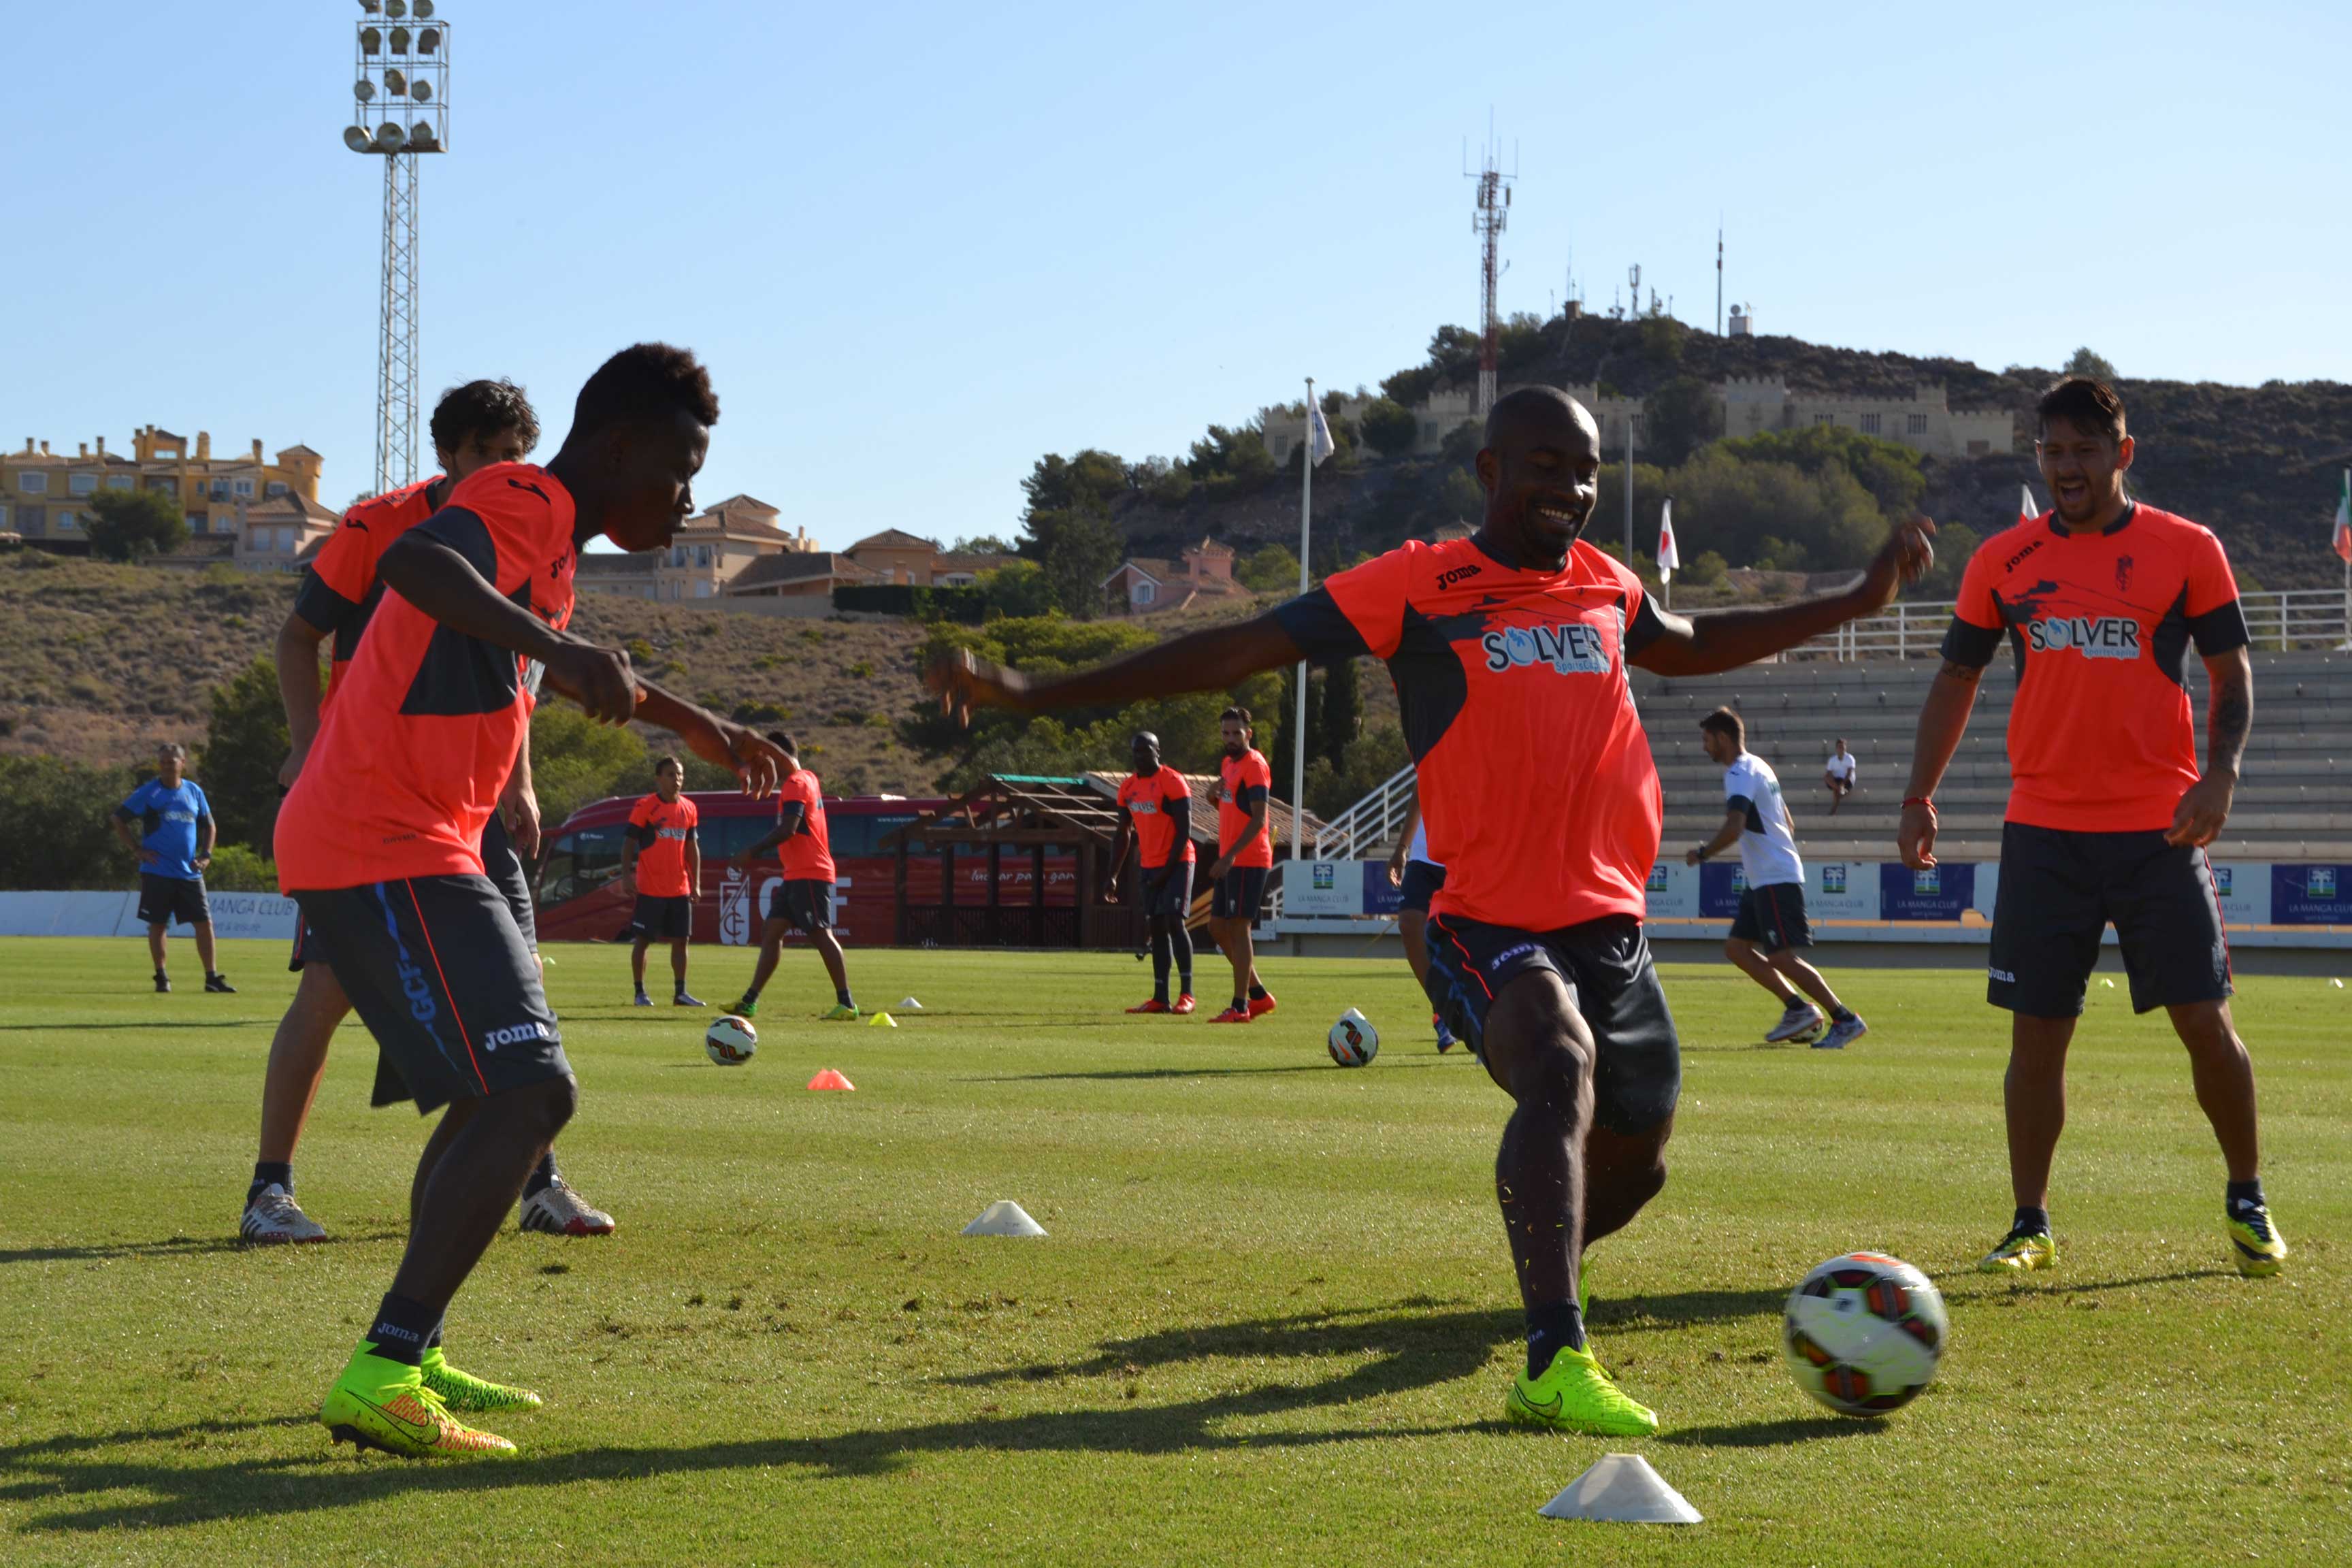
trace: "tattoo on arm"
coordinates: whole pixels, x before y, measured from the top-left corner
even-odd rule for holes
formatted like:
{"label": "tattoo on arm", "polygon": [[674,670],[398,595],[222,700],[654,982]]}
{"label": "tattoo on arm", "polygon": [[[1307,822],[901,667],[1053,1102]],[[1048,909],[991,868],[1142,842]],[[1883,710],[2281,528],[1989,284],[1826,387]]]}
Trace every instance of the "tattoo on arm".
{"label": "tattoo on arm", "polygon": [[1942,662],[1941,673],[1955,679],[1972,685],[1979,681],[1983,673],[1982,667],[1973,667],[1947,659]]}
{"label": "tattoo on arm", "polygon": [[2215,672],[2209,713],[2208,771],[2237,771],[2250,733],[2252,705],[2251,669],[2241,663]]}

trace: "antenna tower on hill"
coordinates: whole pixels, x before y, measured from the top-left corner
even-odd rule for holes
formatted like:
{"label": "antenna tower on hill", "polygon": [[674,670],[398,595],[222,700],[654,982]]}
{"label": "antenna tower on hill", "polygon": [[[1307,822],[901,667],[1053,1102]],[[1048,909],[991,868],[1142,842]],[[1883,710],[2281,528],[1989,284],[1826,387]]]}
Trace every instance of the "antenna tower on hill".
{"label": "antenna tower on hill", "polygon": [[1478,387],[1474,413],[1482,419],[1496,401],[1499,343],[1499,321],[1497,302],[1499,238],[1507,226],[1512,185],[1517,177],[1516,145],[1510,172],[1503,171],[1490,116],[1490,132],[1477,172],[1468,169],[1465,144],[1464,174],[1477,183],[1473,228],[1481,240],[1482,335]]}

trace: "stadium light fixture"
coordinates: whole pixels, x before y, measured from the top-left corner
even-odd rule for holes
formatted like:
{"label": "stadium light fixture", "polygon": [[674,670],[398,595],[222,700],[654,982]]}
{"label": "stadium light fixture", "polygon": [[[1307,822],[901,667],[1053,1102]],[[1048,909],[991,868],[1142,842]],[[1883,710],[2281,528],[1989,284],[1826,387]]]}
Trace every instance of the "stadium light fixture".
{"label": "stadium light fixture", "polygon": [[411,84],[411,95],[417,102],[422,103],[429,101],[432,96],[431,83],[427,80],[420,79]]}
{"label": "stadium light fixture", "polygon": [[359,125],[352,125],[343,128],[342,138],[347,147],[355,153],[366,153],[371,145],[368,132]]}
{"label": "stadium light fixture", "polygon": [[428,26],[421,29],[417,37],[416,50],[419,55],[428,56],[434,54],[437,47],[440,38],[440,31],[437,27]]}
{"label": "stadium light fixture", "polygon": [[395,153],[401,151],[407,142],[407,132],[399,122],[387,120],[377,126],[373,141],[374,149],[380,153]]}
{"label": "stadium light fixture", "polygon": [[362,53],[371,56],[380,52],[383,43],[383,36],[380,29],[371,26],[362,28],[359,37]]}
{"label": "stadium light fixture", "polygon": [[415,16],[421,21],[431,18],[435,13],[434,0],[414,0],[413,10]]}
{"label": "stadium light fixture", "polygon": [[407,14],[408,8],[405,0],[384,0],[386,16],[395,20],[404,17]]}
{"label": "stadium light fixture", "polygon": [[404,26],[394,26],[389,35],[392,54],[405,56],[410,52],[411,36],[409,29]]}
{"label": "stadium light fixture", "polygon": [[376,95],[375,83],[362,77],[354,83],[354,97],[362,103],[372,102]]}
{"label": "stadium light fixture", "polygon": [[407,78],[398,68],[387,68],[383,74],[385,89],[395,97],[404,96],[407,90]]}

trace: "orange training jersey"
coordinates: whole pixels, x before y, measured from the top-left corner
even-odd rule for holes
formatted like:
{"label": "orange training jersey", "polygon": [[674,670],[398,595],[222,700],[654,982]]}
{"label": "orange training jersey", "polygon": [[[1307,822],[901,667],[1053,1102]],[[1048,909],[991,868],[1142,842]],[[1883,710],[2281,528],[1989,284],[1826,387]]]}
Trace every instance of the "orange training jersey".
{"label": "orange training jersey", "polygon": [[1138,841],[1139,863],[1143,869],[1158,869],[1169,864],[1171,855],[1187,863],[1193,861],[1196,854],[1190,834],[1192,797],[1188,783],[1181,772],[1163,764],[1149,778],[1130,773],[1121,784],[1117,803],[1132,816]]}
{"label": "orange training jersey", "polygon": [[1631,693],[1626,663],[1662,629],[1637,578],[1608,556],[1580,541],[1559,573],[1509,568],[1466,537],[1433,545],[1413,542],[1330,579],[1275,612],[1297,646],[1318,663],[1369,652],[1385,660],[1397,689],[1407,744],[1416,763],[1430,859],[1448,868],[1433,911],[1537,932],[1619,913],[1641,918],[1662,831],[1661,789]]}
{"label": "orange training jersey", "polygon": [[1971,668],[1987,665],[2006,636],[2015,652],[2020,683],[2009,721],[2008,747],[2013,783],[2006,815],[2008,821],[2073,831],[2137,831],[2168,828],[2182,794],[2200,777],[2192,708],[2183,679],[2184,654],[2191,642],[2207,658],[2249,645],[2250,639],[2233,578],[2219,540],[2202,525],[2138,504],[2101,533],[2069,534],[2049,514],[1989,537],[1969,561],[1942,656]]}
{"label": "orange training jersey", "polygon": [[629,822],[640,848],[635,863],[637,892],[646,897],[667,898],[691,895],[693,889],[688,865],[688,847],[698,829],[698,807],[682,793],[675,801],[665,802],[656,792],[641,798],[632,809]]}
{"label": "orange training jersey", "polygon": [[1254,838],[1244,844],[1241,840],[1253,807],[1269,799],[1271,776],[1267,760],[1253,746],[1239,759],[1221,757],[1220,774],[1223,784],[1219,807],[1220,857],[1230,855],[1232,868],[1270,868],[1273,863],[1272,843],[1267,827],[1261,826]]}
{"label": "orange training jersey", "polygon": [[776,847],[784,878],[788,880],[833,881],[836,871],[829,849],[829,835],[820,782],[813,773],[802,767],[780,781],[776,799],[779,808],[796,804],[803,807],[799,828]]}
{"label": "orange training jersey", "polygon": [[341,526],[326,540],[305,574],[293,609],[313,626],[333,637],[330,679],[321,700],[321,710],[334,697],[383,591],[376,578],[376,563],[391,542],[433,511],[427,495],[439,476],[355,503],[345,514]]}
{"label": "orange training jersey", "polygon": [[[308,763],[278,812],[274,847],[282,890],[327,889],[411,877],[482,872],[478,838],[510,772],[533,698],[515,654],[444,627],[394,593],[380,604],[323,720]],[[574,500],[560,482],[531,464],[499,464],[477,471],[454,489],[446,507],[415,527],[464,556],[499,593],[561,629],[572,613]]]}

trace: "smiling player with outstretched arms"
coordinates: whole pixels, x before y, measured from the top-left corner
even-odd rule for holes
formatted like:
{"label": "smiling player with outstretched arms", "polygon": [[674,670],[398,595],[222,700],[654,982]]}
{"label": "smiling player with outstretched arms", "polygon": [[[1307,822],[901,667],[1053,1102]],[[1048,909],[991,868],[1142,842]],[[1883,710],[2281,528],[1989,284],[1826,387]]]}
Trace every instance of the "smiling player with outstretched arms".
{"label": "smiling player with outstretched arms", "polygon": [[1612,1436],[1654,1431],[1657,1417],[1619,1390],[1586,1346],[1577,1279],[1584,1247],[1624,1226],[1661,1189],[1679,1082],[1679,1045],[1641,926],[1662,823],[1659,783],[1631,695],[1629,666],[1677,676],[1732,669],[1880,609],[1932,563],[1931,522],[1906,522],[1846,592],[1795,604],[1683,618],[1657,607],[1631,572],[1579,537],[1596,503],[1601,441],[1591,416],[1563,392],[1525,387],[1495,404],[1475,463],[1486,506],[1475,535],[1433,546],[1412,542],[1251,621],[1177,637],[1102,668],[1034,681],[957,650],[934,663],[929,679],[951,712],[990,704],[1030,710],[1101,705],[1231,686],[1260,671],[1370,653],[1388,663],[1430,828],[1430,854],[1448,868],[1428,920],[1432,999],[1517,1105],[1503,1133],[1495,1178],[1527,1317],[1528,1357],[1505,1404],[1518,1423]]}
{"label": "smiling player with outstretched arms", "polygon": [[[1988,538],[1970,559],[1919,724],[1897,846],[1906,866],[1934,866],[1935,793],[1962,737],[1984,668],[2008,641],[2020,681],[2006,735],[2013,784],[2006,811],[1989,963],[1988,1001],[2013,1014],[2005,1105],[2015,1212],[2011,1231],[1979,1266],[1989,1273],[2045,1269],[2057,1262],[2047,1204],[2051,1170],[2065,1116],[2064,1062],[2106,923],[2115,923],[2136,1013],[2164,1007],[2190,1059],[2195,1092],[2221,1147],[2227,1170],[2224,1227],[2241,1272],[2275,1275],[2289,1251],[2271,1219],[2260,1179],[2255,1085],[2250,1057],[2232,1023],[2231,967],[2219,902],[2204,851],[2226,823],[2253,710],[2250,636],[2221,543],[2205,527],[2132,500],[2124,483],[2135,453],[2120,397],[2102,382],[2071,377],[2053,385],[2039,402],[2038,462],[2055,510]],[[2206,765],[2200,774],[2183,659],[2193,644],[2210,678]]]}

